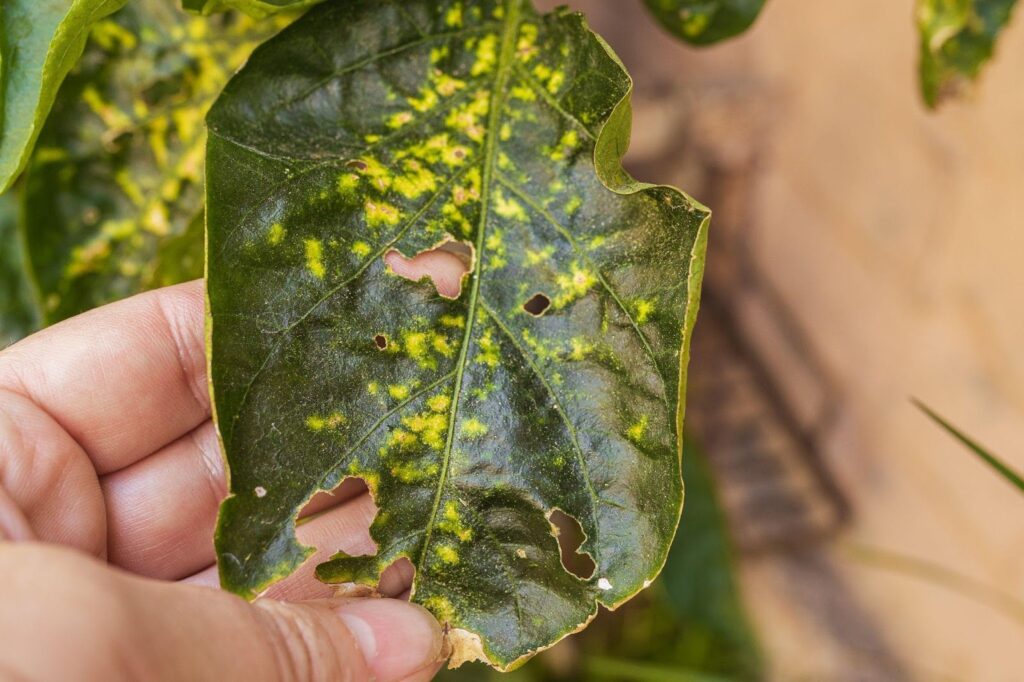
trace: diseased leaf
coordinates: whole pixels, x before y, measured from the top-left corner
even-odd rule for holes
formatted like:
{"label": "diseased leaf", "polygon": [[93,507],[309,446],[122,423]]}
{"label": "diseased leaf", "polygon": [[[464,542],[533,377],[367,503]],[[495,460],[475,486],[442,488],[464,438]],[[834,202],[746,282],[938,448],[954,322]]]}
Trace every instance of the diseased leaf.
{"label": "diseased leaf", "polygon": [[18,203],[14,194],[10,192],[0,196],[0,350],[39,328],[39,313],[32,291],[31,280],[26,268],[18,222]]}
{"label": "diseased leaf", "polygon": [[9,188],[24,166],[62,81],[81,55],[89,30],[94,23],[123,6],[127,0],[3,0],[0,4],[0,17],[3,78],[0,99],[2,106],[0,134],[0,193]]}
{"label": "diseased leaf", "polygon": [[190,16],[164,0],[136,0],[119,13],[97,24],[81,62],[62,88],[26,173],[25,213],[29,250],[46,308],[46,321],[53,322],[139,291],[203,276],[203,255],[202,204],[205,139],[204,115],[234,70],[242,64],[254,47],[281,27],[284,19],[261,23],[233,14],[209,19]]}
{"label": "diseased leaf", "polygon": [[983,67],[993,55],[996,39],[1009,22],[1016,0],[919,0],[917,15],[921,43],[920,58],[920,73],[923,96],[929,107],[935,108],[944,100],[957,94],[966,86],[977,79]]}
{"label": "diseased leaf", "polygon": [[[352,475],[366,479],[381,511],[370,528],[379,552],[363,557],[336,556],[317,570],[324,581],[375,584],[383,568],[405,556],[417,568],[412,596],[452,628],[457,661],[475,653],[506,669],[587,623],[601,603],[613,609],[652,581],[666,559],[682,505],[679,455],[689,337],[697,311],[708,211],[676,189],[635,183],[619,165],[629,140],[631,80],[605,43],[588,29],[581,15],[561,11],[541,17],[522,1],[346,0],[319,6],[259,49],[228,86],[208,116],[207,225],[212,374],[216,418],[231,471],[231,495],[222,508],[216,538],[222,585],[250,599],[312,554],[294,539],[294,518],[307,499]],[[439,246],[471,255],[471,269],[457,298],[441,297],[429,279],[413,283],[390,272],[382,258],[392,250],[408,256]],[[581,579],[564,570],[548,518],[556,508],[577,519],[587,537],[581,548],[597,565],[592,577]],[[548,302],[536,316],[523,308],[538,293]]]}
{"label": "diseased leaf", "polygon": [[317,4],[324,0],[182,0],[182,7],[187,10],[208,15],[233,9],[241,11],[254,18],[263,18],[284,11],[301,9]]}
{"label": "diseased leaf", "polygon": [[707,45],[733,37],[747,30],[757,18],[766,0],[644,0],[647,6],[664,28],[683,40],[696,45]]}

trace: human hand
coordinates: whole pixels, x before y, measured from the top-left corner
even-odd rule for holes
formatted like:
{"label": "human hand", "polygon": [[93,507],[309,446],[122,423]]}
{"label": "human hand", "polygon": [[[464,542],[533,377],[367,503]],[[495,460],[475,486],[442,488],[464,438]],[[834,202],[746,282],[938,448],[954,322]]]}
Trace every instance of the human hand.
{"label": "human hand", "polygon": [[[63,679],[428,680],[436,672],[443,645],[439,625],[423,608],[394,599],[339,599],[313,576],[313,566],[338,550],[360,555],[376,550],[367,530],[376,510],[364,486],[350,480],[331,495],[319,494],[302,513],[312,517],[296,529],[301,542],[320,548],[318,556],[253,604],[209,587],[217,584],[212,538],[218,506],[226,491],[225,474],[210,411],[204,344],[202,282],[193,282],[143,294],[52,326],[0,353],[0,595],[0,674],[20,679]],[[380,591],[385,597],[406,594],[412,579],[411,565],[396,564],[383,575]]]}

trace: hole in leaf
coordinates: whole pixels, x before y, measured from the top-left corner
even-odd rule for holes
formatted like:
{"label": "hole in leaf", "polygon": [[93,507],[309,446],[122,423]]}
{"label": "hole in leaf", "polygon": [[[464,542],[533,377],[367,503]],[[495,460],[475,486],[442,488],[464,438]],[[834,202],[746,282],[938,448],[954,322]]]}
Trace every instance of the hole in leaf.
{"label": "hole in leaf", "polygon": [[406,557],[401,557],[392,563],[382,572],[378,586],[378,592],[386,597],[408,600],[410,595],[410,590],[415,574],[415,568],[410,559]]}
{"label": "hole in leaf", "polygon": [[585,580],[589,579],[594,573],[596,569],[596,565],[591,556],[585,552],[579,552],[579,548],[585,540],[585,535],[579,522],[573,517],[558,509],[555,509],[547,516],[559,545],[562,564],[566,571],[579,578]]}
{"label": "hole in leaf", "polygon": [[450,299],[457,299],[461,293],[463,281],[472,269],[474,261],[474,249],[470,244],[449,238],[436,246],[418,253],[409,259],[397,250],[392,250],[384,255],[384,261],[393,273],[414,282],[418,282],[425,278],[430,278],[440,296]]}
{"label": "hole in leaf", "polygon": [[528,313],[534,316],[540,316],[550,307],[551,301],[547,296],[541,293],[537,293],[523,304],[523,309]]}
{"label": "hole in leaf", "polygon": [[361,171],[367,169],[367,164],[362,161],[357,159],[353,159],[345,163],[346,167]]}
{"label": "hole in leaf", "polygon": [[382,334],[378,334],[374,336],[374,342],[376,346],[379,350],[385,350],[388,345],[388,341],[386,336]]}

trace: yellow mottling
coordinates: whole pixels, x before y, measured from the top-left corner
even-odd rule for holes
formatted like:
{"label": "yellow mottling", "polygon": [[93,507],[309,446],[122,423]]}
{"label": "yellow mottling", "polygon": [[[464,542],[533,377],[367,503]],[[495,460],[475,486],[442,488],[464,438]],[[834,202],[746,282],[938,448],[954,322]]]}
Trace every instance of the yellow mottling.
{"label": "yellow mottling", "polygon": [[337,184],[338,191],[343,195],[348,196],[354,192],[359,183],[359,176],[353,173],[346,173],[339,176]]}
{"label": "yellow mottling", "polygon": [[345,423],[346,419],[340,412],[334,412],[326,416],[310,415],[306,420],[306,425],[310,430],[319,432],[325,429],[336,429]]}
{"label": "yellow mottling", "polygon": [[389,117],[387,124],[390,128],[397,129],[412,121],[413,117],[412,113],[407,111],[395,113]]}
{"label": "yellow mottling", "polygon": [[365,142],[369,144],[373,144],[381,140],[382,136],[378,134],[366,134],[364,137]]}
{"label": "yellow mottling", "polygon": [[434,351],[445,357],[451,357],[454,353],[454,349],[448,339],[448,338],[439,333],[434,332],[432,339],[432,347]]}
{"label": "yellow mottling", "polygon": [[553,299],[553,305],[558,308],[585,295],[598,281],[593,271],[577,263],[573,263],[569,274],[559,274],[556,278],[556,282],[560,290],[560,294]]}
{"label": "yellow mottling", "polygon": [[304,241],[305,247],[305,256],[307,269],[318,279],[323,279],[326,272],[323,260],[323,245],[320,239],[311,238]]}
{"label": "yellow mottling", "polygon": [[444,73],[439,70],[435,70],[432,75],[432,81],[437,92],[443,96],[448,97],[467,86],[465,82],[461,80]]}
{"label": "yellow mottling", "polygon": [[628,428],[627,434],[630,439],[636,441],[640,440],[643,436],[647,428],[649,419],[647,415],[642,415],[638,421]]}
{"label": "yellow mottling", "polygon": [[436,64],[440,62],[449,55],[449,48],[445,46],[432,48],[430,52],[430,60],[431,64]]}
{"label": "yellow mottling", "polygon": [[593,346],[586,341],[583,337],[575,337],[570,340],[570,345],[571,349],[569,355],[570,360],[581,361],[593,350]]}
{"label": "yellow mottling", "polygon": [[525,249],[524,253],[525,259],[525,264],[529,266],[535,266],[550,259],[554,252],[554,246],[548,245],[539,250]]}
{"label": "yellow mottling", "polygon": [[437,176],[431,171],[416,160],[408,159],[403,164],[406,173],[395,178],[394,183],[394,189],[407,198],[414,199],[427,192],[434,191],[437,185]]}
{"label": "yellow mottling", "polygon": [[[564,210],[567,215],[572,215],[576,213],[582,205],[582,199],[578,196],[573,196],[565,203]],[[599,238],[603,240],[603,236]]]}
{"label": "yellow mottling", "polygon": [[476,356],[476,362],[492,368],[496,367],[499,363],[499,358],[498,345],[493,339],[491,329],[488,329],[478,341],[479,351]]}
{"label": "yellow mottling", "polygon": [[521,26],[519,37],[516,46],[516,54],[519,59],[524,62],[528,62],[539,52],[535,46],[538,30],[536,24],[526,23]]}
{"label": "yellow mottling", "polygon": [[493,69],[497,61],[497,36],[493,34],[488,34],[478,42],[476,50],[476,60],[471,68],[471,76],[478,76],[488,73]]}
{"label": "yellow mottling", "polygon": [[435,412],[446,412],[450,406],[451,400],[449,396],[443,394],[439,394],[430,398],[427,402],[428,407]]}
{"label": "yellow mottling", "polygon": [[468,542],[472,537],[472,530],[464,526],[455,501],[449,500],[445,504],[442,520],[438,524],[438,528],[442,531],[456,536],[461,542]]}
{"label": "yellow mottling", "polygon": [[364,241],[358,241],[353,243],[350,250],[355,255],[362,258],[368,256],[372,251],[371,245]]}
{"label": "yellow mottling", "polygon": [[369,382],[367,385],[367,390],[370,395],[376,395],[379,391],[379,384],[376,382]]}
{"label": "yellow mottling", "polygon": [[547,90],[552,94],[556,94],[564,82],[565,78],[565,74],[560,71],[556,71],[551,76],[547,84]]}
{"label": "yellow mottling", "polygon": [[389,435],[387,443],[388,447],[393,447],[397,446],[400,449],[406,449],[415,445],[418,441],[416,436],[402,429],[394,429]]}
{"label": "yellow mottling", "polygon": [[519,202],[512,198],[506,198],[500,190],[496,190],[494,194],[495,210],[497,214],[503,217],[522,221],[526,221],[527,217],[525,210]]}
{"label": "yellow mottling", "polygon": [[527,102],[531,102],[536,100],[537,96],[533,90],[527,86],[523,85],[516,85],[511,90],[511,96],[516,99]]}
{"label": "yellow mottling", "polygon": [[507,123],[503,123],[499,131],[499,137],[502,141],[506,141],[510,139],[512,134],[512,130],[510,125],[506,122]]}
{"label": "yellow mottling", "polygon": [[414,483],[431,477],[435,475],[438,468],[436,464],[432,464],[425,466],[418,466],[415,464],[407,462],[393,467],[390,473],[404,483]]}
{"label": "yellow mottling", "polygon": [[408,386],[404,385],[388,385],[388,392],[391,397],[396,400],[404,400],[408,398],[410,394],[410,390]]}
{"label": "yellow mottling", "polygon": [[438,97],[437,92],[432,89],[426,88],[420,90],[420,98],[407,98],[408,103],[417,111],[422,113],[428,111],[438,104]]}
{"label": "yellow mottling", "polygon": [[463,315],[446,315],[448,314],[440,316],[439,320],[441,324],[448,327],[459,328],[459,329],[464,328],[465,323],[465,319]]}
{"label": "yellow mottling", "polygon": [[267,235],[267,240],[269,244],[276,245],[281,243],[285,237],[286,231],[281,223],[277,222],[272,225]]}
{"label": "yellow mottling", "polygon": [[488,431],[488,427],[484,424],[474,417],[467,420],[462,424],[462,433],[469,438],[476,438],[485,435]]}
{"label": "yellow mottling", "polygon": [[449,545],[440,545],[436,547],[436,552],[439,558],[445,563],[454,565],[459,563],[459,556],[456,548]]}
{"label": "yellow mottling", "polygon": [[636,316],[636,321],[639,323],[644,323],[648,321],[650,315],[654,312],[655,308],[653,302],[644,299],[640,299],[635,302]]}
{"label": "yellow mottling", "polygon": [[461,27],[463,21],[462,8],[461,4],[457,3],[448,9],[445,16],[445,24],[450,27],[455,28]]}
{"label": "yellow mottling", "polygon": [[539,64],[533,69],[533,73],[540,81],[546,81],[551,75],[552,71],[550,67],[545,64]]}
{"label": "yellow mottling", "polygon": [[589,246],[590,249],[597,249],[601,247],[606,241],[606,237],[603,235],[599,235],[590,240]]}
{"label": "yellow mottling", "polygon": [[556,147],[549,152],[549,156],[554,160],[559,161],[567,158],[575,151],[579,141],[579,137],[576,130],[567,130],[561,137]]}
{"label": "yellow mottling", "polygon": [[397,225],[401,219],[401,212],[394,206],[382,201],[367,200],[365,204],[366,220],[367,224],[371,227],[390,226]]}
{"label": "yellow mottling", "polygon": [[431,596],[424,600],[423,604],[441,623],[447,623],[455,621],[456,615],[455,609],[451,603],[447,598],[440,596]]}

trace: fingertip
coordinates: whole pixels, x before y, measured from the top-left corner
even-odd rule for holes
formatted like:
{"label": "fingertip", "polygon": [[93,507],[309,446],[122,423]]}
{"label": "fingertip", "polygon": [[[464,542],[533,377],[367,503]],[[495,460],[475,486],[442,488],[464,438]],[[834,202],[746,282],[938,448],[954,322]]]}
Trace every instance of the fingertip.
{"label": "fingertip", "polygon": [[398,682],[435,668],[442,657],[443,635],[440,624],[427,610],[418,605],[391,599],[359,599],[348,601],[337,607],[335,611],[351,634],[363,655],[367,667],[380,682]]}

